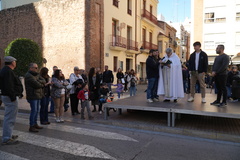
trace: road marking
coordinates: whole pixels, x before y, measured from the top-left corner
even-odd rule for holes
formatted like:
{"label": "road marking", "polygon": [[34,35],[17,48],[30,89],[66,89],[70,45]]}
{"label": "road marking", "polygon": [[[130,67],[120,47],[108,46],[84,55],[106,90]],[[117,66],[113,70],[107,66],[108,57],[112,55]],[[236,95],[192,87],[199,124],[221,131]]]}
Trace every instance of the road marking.
{"label": "road marking", "polygon": [[[116,133],[110,132],[101,131],[90,129],[83,128],[77,127],[68,126],[59,124],[52,123],[49,125],[44,126],[44,128],[56,130],[65,132],[77,134],[89,136],[96,137],[104,139],[120,140],[125,141],[129,141],[138,142],[138,141],[130,137]],[[25,120],[27,119],[21,118],[17,118],[16,122],[21,124],[28,125],[29,125],[28,121]],[[3,117],[4,116],[0,115],[0,118],[3,119]]]}
{"label": "road marking", "polygon": [[[73,142],[59,139],[53,138],[48,137],[35,134],[28,133],[15,130],[14,129],[14,134],[15,134],[19,135],[18,140],[29,144],[47,148],[49,149],[56,150],[62,152],[68,153],[73,155],[86,157],[97,158],[101,158],[115,160],[115,158],[114,158],[100,150],[92,146],[78,143]],[[2,133],[2,128],[0,128],[1,129],[0,134]]]}
{"label": "road marking", "polygon": [[30,160],[13,154],[2,151],[0,151],[0,156],[1,160]]}

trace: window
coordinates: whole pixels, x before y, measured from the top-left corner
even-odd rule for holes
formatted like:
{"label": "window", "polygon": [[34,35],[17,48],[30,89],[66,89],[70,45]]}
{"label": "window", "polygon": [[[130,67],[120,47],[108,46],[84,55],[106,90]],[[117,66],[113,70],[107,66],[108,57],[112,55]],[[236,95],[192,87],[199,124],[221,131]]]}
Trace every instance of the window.
{"label": "window", "polygon": [[132,34],[132,28],[129,26],[127,26],[127,49],[131,49],[132,46],[131,42],[132,43],[131,39],[133,38],[131,38]]}
{"label": "window", "polygon": [[146,0],[143,0],[143,9],[146,10]]}
{"label": "window", "polygon": [[216,18],[216,22],[226,22],[226,18]]}
{"label": "window", "polygon": [[113,59],[114,65],[113,63],[114,68],[114,72],[117,72],[118,66],[118,57],[114,56],[114,61]]}
{"label": "window", "polygon": [[113,0],[113,5],[117,7],[118,7],[119,3],[118,5],[119,1],[117,0]]}
{"label": "window", "polygon": [[152,32],[149,32],[149,41],[151,45],[152,43]]}
{"label": "window", "polygon": [[163,43],[164,42],[160,41],[158,43],[158,51],[161,53],[163,53]]}
{"label": "window", "polygon": [[117,35],[117,22],[118,24],[117,20],[112,20],[112,34],[115,38]]}
{"label": "window", "polygon": [[144,27],[142,30],[142,35],[143,47],[145,50],[146,46],[146,29]]}
{"label": "window", "polygon": [[205,13],[205,23],[213,23],[214,21],[214,13],[212,12],[210,13]]}
{"label": "window", "polygon": [[237,12],[236,15],[236,21],[240,21],[240,12]]}
{"label": "window", "polygon": [[127,3],[127,13],[130,15],[132,15],[132,0],[128,0]]}

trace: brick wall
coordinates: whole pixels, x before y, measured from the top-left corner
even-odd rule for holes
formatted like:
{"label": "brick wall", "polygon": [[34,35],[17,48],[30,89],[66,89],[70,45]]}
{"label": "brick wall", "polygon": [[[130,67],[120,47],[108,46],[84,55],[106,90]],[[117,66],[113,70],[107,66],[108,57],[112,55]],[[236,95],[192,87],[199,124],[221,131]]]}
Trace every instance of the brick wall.
{"label": "brick wall", "polygon": [[31,4],[18,7],[17,8],[4,10],[0,12],[0,53],[3,58],[4,50],[13,39],[20,38],[29,38],[37,42],[41,47],[43,51],[43,57],[47,59],[46,67],[50,68],[50,72],[53,65],[56,65],[63,70],[63,71],[67,78],[69,74],[73,72],[73,67],[78,66],[87,70],[92,66],[96,67],[103,66],[103,39],[102,41],[103,33],[103,0],[50,0],[46,1],[42,1]]}

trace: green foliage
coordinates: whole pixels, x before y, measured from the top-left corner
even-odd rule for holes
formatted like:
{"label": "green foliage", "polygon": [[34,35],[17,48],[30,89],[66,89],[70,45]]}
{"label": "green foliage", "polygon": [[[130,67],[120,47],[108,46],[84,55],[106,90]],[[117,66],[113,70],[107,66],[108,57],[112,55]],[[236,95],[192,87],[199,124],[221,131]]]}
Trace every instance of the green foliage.
{"label": "green foliage", "polygon": [[41,50],[38,44],[35,42],[29,39],[23,38],[19,38],[15,40],[14,40],[9,44],[5,50],[5,55],[8,56],[12,56],[17,59],[17,66],[14,70],[17,75],[20,76],[24,76],[28,70],[28,65],[33,62],[38,64],[39,68],[41,68],[43,64],[43,60]]}

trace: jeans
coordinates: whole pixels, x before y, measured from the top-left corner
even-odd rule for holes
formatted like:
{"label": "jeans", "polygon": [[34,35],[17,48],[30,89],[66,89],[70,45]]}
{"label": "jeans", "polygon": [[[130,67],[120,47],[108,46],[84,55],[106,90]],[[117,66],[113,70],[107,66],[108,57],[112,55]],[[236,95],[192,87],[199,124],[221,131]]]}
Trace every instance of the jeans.
{"label": "jeans", "polygon": [[29,121],[30,119],[30,126],[38,125],[37,124],[37,120],[38,112],[39,112],[40,100],[28,100],[27,100],[29,104],[30,102],[31,111]]}
{"label": "jeans", "polygon": [[118,96],[118,98],[120,98],[122,93],[121,92],[117,92]]}
{"label": "jeans", "polygon": [[136,86],[132,87],[132,86],[129,88],[130,92],[130,96],[135,96],[136,94]]}
{"label": "jeans", "polygon": [[112,91],[112,87],[111,89],[112,83],[107,83],[107,84],[109,91]]}
{"label": "jeans", "polygon": [[232,96],[232,87],[228,86],[227,87],[227,98],[231,98]]}
{"label": "jeans", "polygon": [[5,142],[12,138],[12,133],[16,119],[17,114],[18,110],[18,97],[13,103],[8,96],[2,96],[2,100],[5,106],[4,118],[3,123],[3,129],[2,138],[2,142]]}
{"label": "jeans", "polygon": [[50,112],[52,112],[53,114],[54,110],[54,102],[52,98],[48,99],[51,101],[50,108]]}
{"label": "jeans", "polygon": [[151,78],[149,79],[148,80],[147,95],[147,99],[151,99],[158,98],[157,94],[158,82],[158,78]]}
{"label": "jeans", "polygon": [[221,102],[221,98],[223,97],[223,98],[222,102],[225,103],[226,103],[227,99],[227,90],[226,86],[227,80],[227,75],[218,75],[216,76],[215,77],[215,81],[216,87],[218,91],[217,96],[217,102]]}
{"label": "jeans", "polygon": [[83,101],[81,103],[81,117],[84,118],[85,107],[87,110],[88,116],[89,118],[92,117],[90,109],[90,102],[87,100]]}
{"label": "jeans", "polygon": [[41,123],[48,122],[48,109],[50,98],[49,96],[46,96],[42,98],[40,104],[41,108],[40,106],[40,121]]}
{"label": "jeans", "polygon": [[184,93],[187,93],[188,91],[188,80],[183,80],[183,83]]}

